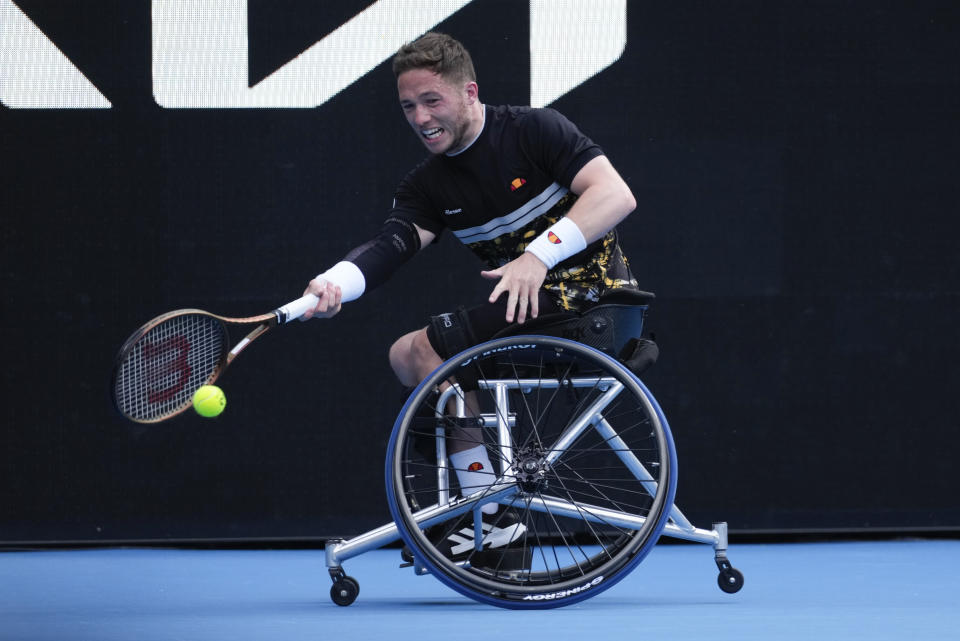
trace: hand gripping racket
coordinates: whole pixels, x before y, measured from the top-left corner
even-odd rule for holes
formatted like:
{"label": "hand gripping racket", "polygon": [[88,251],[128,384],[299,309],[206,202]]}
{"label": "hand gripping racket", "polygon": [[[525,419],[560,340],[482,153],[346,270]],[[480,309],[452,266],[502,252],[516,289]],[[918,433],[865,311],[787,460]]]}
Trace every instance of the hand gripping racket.
{"label": "hand gripping racket", "polygon": [[[112,394],[115,406],[124,417],[140,423],[156,423],[180,414],[191,406],[193,393],[203,385],[212,384],[243,349],[255,339],[274,327],[298,318],[318,303],[318,297],[309,294],[267,314],[245,318],[227,318],[196,309],[186,309],[169,312],[151,320],[133,334],[124,344],[118,353],[113,373]],[[230,349],[227,325],[257,325],[243,339]]]}

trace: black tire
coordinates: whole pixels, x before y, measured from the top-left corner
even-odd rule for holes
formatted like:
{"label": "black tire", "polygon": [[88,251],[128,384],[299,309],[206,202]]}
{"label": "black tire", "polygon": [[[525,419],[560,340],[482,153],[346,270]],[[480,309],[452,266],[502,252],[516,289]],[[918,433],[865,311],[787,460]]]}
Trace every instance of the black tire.
{"label": "black tire", "polygon": [[331,587],[330,594],[332,601],[339,606],[349,606],[355,601],[359,594],[359,584],[355,579],[349,576],[343,576],[336,580]]}
{"label": "black tire", "polygon": [[[657,541],[674,500],[676,459],[668,425],[654,398],[638,379],[615,360],[592,348],[561,338],[519,336],[491,341],[463,352],[443,364],[414,391],[397,420],[388,449],[386,474],[390,507],[403,539],[431,572],[450,587],[476,600],[508,608],[540,608],[567,605],[594,595],[616,583],[640,562]],[[457,425],[470,427],[489,453],[495,480],[492,494],[469,489],[443,506],[438,504],[438,464],[423,444],[435,444],[437,427],[447,433]],[[443,541],[448,535],[473,526],[473,509],[494,499],[503,506],[488,524],[500,528],[506,513],[513,513],[526,528],[525,533],[508,547],[468,552],[466,560],[453,559]],[[440,389],[453,380],[459,382],[453,394],[462,398],[474,395],[465,419],[454,420],[437,409]],[[509,424],[509,452],[498,446],[497,416]],[[564,442],[578,423],[587,425],[570,442]],[[449,473],[451,496],[457,492],[456,475]],[[505,475],[508,456],[516,462],[511,475]],[[500,411],[509,403],[509,417]]]}
{"label": "black tire", "polygon": [[744,577],[742,573],[735,568],[731,567],[721,571],[718,576],[718,585],[723,592],[730,594],[736,593],[742,589],[744,582]]}

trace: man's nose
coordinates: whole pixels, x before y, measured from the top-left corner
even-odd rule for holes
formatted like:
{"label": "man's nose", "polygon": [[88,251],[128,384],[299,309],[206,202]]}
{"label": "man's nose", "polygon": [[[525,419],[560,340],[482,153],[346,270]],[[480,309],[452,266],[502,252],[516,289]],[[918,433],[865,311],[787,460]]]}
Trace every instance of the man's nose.
{"label": "man's nose", "polygon": [[419,125],[426,124],[430,119],[430,115],[428,111],[425,106],[419,105],[415,107],[414,119],[415,123]]}

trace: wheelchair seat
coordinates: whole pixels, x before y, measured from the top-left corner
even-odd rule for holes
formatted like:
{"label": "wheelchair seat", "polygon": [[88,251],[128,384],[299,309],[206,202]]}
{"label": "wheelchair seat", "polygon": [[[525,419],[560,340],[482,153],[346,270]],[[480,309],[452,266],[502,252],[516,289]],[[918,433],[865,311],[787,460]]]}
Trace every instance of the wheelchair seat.
{"label": "wheelchair seat", "polygon": [[606,292],[595,305],[581,312],[567,312],[541,315],[522,324],[514,324],[495,334],[493,339],[526,334],[561,337],[587,345],[615,358],[625,359],[624,352],[630,349],[632,339],[641,339],[644,322],[650,301],[656,297],[653,293],[637,290],[617,289]]}

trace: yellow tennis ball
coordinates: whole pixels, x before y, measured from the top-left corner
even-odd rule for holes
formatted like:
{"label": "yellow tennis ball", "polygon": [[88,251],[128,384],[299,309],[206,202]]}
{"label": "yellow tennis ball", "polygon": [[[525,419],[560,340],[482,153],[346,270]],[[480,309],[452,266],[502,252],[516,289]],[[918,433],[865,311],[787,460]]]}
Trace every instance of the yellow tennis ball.
{"label": "yellow tennis ball", "polygon": [[226,405],[226,400],[224,392],[218,387],[214,385],[203,385],[194,393],[192,401],[194,408],[199,415],[206,417],[214,417],[222,413]]}

